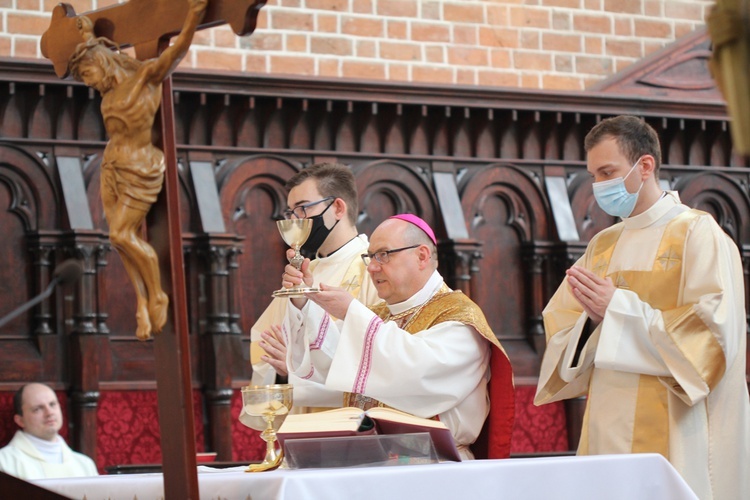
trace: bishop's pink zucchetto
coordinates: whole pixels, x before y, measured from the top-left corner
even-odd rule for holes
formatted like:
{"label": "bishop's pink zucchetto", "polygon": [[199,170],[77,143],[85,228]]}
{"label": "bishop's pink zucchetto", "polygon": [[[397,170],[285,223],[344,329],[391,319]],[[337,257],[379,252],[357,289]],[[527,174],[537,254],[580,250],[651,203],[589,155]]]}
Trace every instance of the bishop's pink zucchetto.
{"label": "bishop's pink zucchetto", "polygon": [[431,227],[422,219],[415,215],[411,214],[400,214],[389,217],[389,219],[399,219],[410,223],[416,226],[424,232],[436,246],[437,244],[436,237]]}

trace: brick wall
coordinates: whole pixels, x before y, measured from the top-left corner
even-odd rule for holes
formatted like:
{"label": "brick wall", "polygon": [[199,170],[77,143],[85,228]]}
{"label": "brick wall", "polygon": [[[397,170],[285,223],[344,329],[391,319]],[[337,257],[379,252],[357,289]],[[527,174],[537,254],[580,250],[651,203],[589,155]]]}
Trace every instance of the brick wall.
{"label": "brick wall", "polygon": [[[268,0],[260,15],[257,31],[249,38],[237,38],[227,26],[199,32],[183,66],[219,70],[451,84],[580,90],[622,69],[685,34],[702,26],[714,0]],[[49,24],[50,12],[59,0],[1,0],[0,56],[42,58],[37,41]],[[114,0],[66,0],[80,13],[118,2]]]}

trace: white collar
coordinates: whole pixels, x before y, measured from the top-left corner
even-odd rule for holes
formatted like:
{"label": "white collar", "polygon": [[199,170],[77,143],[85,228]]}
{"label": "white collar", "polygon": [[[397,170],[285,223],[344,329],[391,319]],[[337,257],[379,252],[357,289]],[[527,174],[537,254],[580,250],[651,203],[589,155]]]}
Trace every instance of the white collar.
{"label": "white collar", "polygon": [[631,217],[623,219],[625,229],[641,229],[650,226],[667,214],[670,210],[681,203],[677,191],[665,191],[665,195],[661,197],[650,207],[641,214]]}
{"label": "white collar", "polygon": [[29,452],[32,448],[36,453],[36,459],[42,459],[49,463],[56,463],[58,464],[63,462],[64,448],[64,442],[60,435],[56,435],[54,440],[49,441],[34,436],[24,431],[20,431],[21,435],[27,442],[30,448],[25,451]]}
{"label": "white collar", "polygon": [[436,269],[423,287],[412,296],[403,302],[387,306],[392,315],[398,314],[423,304],[435,295],[440,289],[444,282],[442,277]]}

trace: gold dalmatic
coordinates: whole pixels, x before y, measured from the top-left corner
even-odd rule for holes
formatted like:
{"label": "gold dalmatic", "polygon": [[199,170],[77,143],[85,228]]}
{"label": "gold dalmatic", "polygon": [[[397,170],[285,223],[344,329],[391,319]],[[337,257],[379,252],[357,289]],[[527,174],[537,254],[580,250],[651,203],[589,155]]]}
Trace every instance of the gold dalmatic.
{"label": "gold dalmatic", "polygon": [[[604,234],[597,240],[592,252],[592,270],[602,277],[609,277],[618,288],[633,291],[642,300],[655,309],[661,310],[666,330],[677,345],[691,346],[686,355],[691,362],[691,353],[696,356],[713,356],[717,359],[724,359],[718,341],[711,335],[699,335],[709,327],[695,314],[691,304],[678,308],[680,285],[683,268],[683,256],[684,244],[689,227],[702,212],[691,210],[679,215],[667,225],[661,239],[652,268],[638,271],[625,270],[608,273],[608,269],[615,246],[621,234],[621,230],[614,230]],[[632,453],[659,453],[669,459],[669,425],[668,390],[666,384],[677,392],[683,390],[674,379],[640,374],[636,398],[632,442]],[[709,386],[716,385],[724,371],[723,366],[715,366],[703,376]],[[588,453],[588,418],[589,406],[587,406],[582,433],[580,454]],[[698,339],[704,339],[705,345],[694,346]],[[697,367],[703,363],[694,363]]]}

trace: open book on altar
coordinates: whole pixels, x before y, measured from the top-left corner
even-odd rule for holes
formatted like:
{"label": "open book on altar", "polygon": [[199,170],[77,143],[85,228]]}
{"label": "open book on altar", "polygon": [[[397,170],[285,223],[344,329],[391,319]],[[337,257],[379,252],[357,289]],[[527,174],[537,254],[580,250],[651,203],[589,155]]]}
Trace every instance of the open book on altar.
{"label": "open book on altar", "polygon": [[345,407],[316,413],[288,415],[276,435],[282,445],[286,439],[298,439],[340,437],[378,434],[385,435],[417,433],[429,433],[439,457],[443,460],[461,461],[453,436],[445,424],[437,420],[426,419],[390,408],[376,407],[365,410],[354,407]]}

